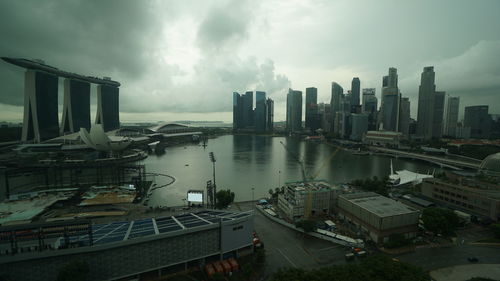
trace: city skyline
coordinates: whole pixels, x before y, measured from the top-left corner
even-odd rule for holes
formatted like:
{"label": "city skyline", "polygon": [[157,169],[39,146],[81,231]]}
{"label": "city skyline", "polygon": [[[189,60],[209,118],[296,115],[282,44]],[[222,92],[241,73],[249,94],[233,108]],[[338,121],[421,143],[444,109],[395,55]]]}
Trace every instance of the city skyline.
{"label": "city skyline", "polygon": [[[493,12],[500,8],[498,1],[467,2],[463,1],[423,1],[401,4],[386,0],[380,3],[340,1],[283,2],[208,2],[194,6],[194,2],[178,3],[162,3],[108,2],[104,5],[89,1],[68,3],[23,1],[0,3],[2,40],[0,51],[2,56],[44,59],[48,64],[74,72],[110,77],[122,82],[120,105],[122,121],[218,120],[232,122],[232,110],[230,96],[233,91],[265,91],[268,97],[274,100],[275,121],[284,121],[288,87],[302,91],[309,87],[318,88],[317,103],[330,102],[330,84],[335,81],[345,89],[349,89],[354,76],[361,79],[360,89],[375,88],[377,99],[381,100],[381,78],[389,67],[398,68],[398,86],[403,96],[410,99],[412,118],[416,119],[419,78],[423,66],[434,66],[440,91],[460,98],[459,119],[463,119],[465,106],[490,105],[489,113],[500,113],[500,105],[495,102],[500,91],[500,64],[495,58],[500,49],[500,21]],[[0,121],[22,121],[23,87],[23,71],[12,66],[0,64]],[[403,18],[389,35],[381,32],[390,26],[394,13]],[[93,120],[97,109],[96,87],[91,87],[91,115]],[[59,112],[62,112],[63,81],[59,81]],[[124,15],[134,14],[133,20]],[[370,19],[376,13],[377,21]],[[351,17],[357,18],[352,25]]]}

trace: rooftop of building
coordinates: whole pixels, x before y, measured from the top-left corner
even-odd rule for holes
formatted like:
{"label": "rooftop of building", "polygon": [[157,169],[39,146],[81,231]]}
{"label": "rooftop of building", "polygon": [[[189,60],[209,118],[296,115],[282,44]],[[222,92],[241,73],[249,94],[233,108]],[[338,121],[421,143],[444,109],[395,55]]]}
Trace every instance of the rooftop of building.
{"label": "rooftop of building", "polygon": [[480,166],[480,170],[488,174],[496,175],[500,176],[500,153],[496,153],[488,156],[482,161]]}
{"label": "rooftop of building", "polygon": [[336,189],[336,187],[329,184],[326,181],[320,180],[316,181],[309,181],[305,182],[303,181],[291,182],[287,182],[285,183],[285,187],[291,188],[295,190],[296,191],[324,191]]}
{"label": "rooftop of building", "polygon": [[419,211],[400,202],[394,200],[372,192],[363,192],[361,193],[357,193],[340,195],[340,197],[345,199],[362,208],[380,217],[389,217],[393,216],[414,213]]}

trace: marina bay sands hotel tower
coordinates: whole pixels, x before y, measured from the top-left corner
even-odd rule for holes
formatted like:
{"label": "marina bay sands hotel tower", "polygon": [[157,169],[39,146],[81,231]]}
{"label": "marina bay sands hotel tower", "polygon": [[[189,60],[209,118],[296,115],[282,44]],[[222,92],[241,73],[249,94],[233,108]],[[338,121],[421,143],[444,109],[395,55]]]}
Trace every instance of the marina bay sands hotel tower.
{"label": "marina bay sands hotel tower", "polygon": [[[119,89],[120,83],[106,77],[102,79],[63,71],[51,66],[46,65],[43,61],[11,58],[2,57],[3,61],[25,68],[24,116],[22,134],[22,141],[39,143],[69,133],[76,133],[82,128],[89,130],[91,126],[90,105],[90,91],[92,83],[97,84],[97,114],[95,124],[102,124],[105,132],[120,128],[119,113]],[[64,100],[61,126],[59,126],[58,115],[58,77],[64,77]]]}

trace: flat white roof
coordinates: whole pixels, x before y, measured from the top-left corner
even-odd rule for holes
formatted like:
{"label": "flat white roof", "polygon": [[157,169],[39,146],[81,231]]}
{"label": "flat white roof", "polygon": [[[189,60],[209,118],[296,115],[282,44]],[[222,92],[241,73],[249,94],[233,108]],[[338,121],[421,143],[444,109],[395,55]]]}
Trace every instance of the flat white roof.
{"label": "flat white roof", "polygon": [[370,212],[375,214],[380,217],[387,217],[418,212],[417,210],[400,202],[394,200],[372,192],[366,192],[362,193],[356,193],[352,194],[340,195],[340,197],[343,197],[354,204]]}

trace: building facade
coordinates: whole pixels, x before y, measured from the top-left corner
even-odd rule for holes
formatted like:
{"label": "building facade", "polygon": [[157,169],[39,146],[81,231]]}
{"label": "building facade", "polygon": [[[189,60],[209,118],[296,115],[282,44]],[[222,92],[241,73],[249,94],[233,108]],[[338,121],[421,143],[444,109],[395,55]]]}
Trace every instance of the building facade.
{"label": "building facade", "polygon": [[74,79],[64,79],[64,99],[62,119],[61,130],[61,134],[78,132],[83,127],[89,131],[91,126],[90,107],[90,83]]}
{"label": "building facade", "polygon": [[268,98],[266,101],[266,131],[268,132],[272,132],[274,129],[274,102],[272,99]]}
{"label": "building facade", "polygon": [[445,114],[443,130],[443,134],[444,136],[455,137],[457,136],[457,125],[458,121],[459,111],[460,98],[458,97],[453,97],[449,96],[447,100],[445,110]]}
{"label": "building facade", "polygon": [[266,93],[261,91],[256,91],[256,105],[254,117],[255,131],[258,132],[262,132],[266,131]]}
{"label": "building facade", "polygon": [[38,143],[46,140],[58,137],[60,132],[59,130],[58,109],[58,76],[42,71],[32,70],[28,69],[25,73],[24,117],[23,119],[22,138],[22,142],[31,141]]}
{"label": "building facade", "polygon": [[434,178],[424,180],[421,187],[421,194],[434,201],[478,216],[486,217],[495,221],[500,221],[500,190],[496,189],[481,188],[476,185],[475,187],[465,185],[465,184],[454,183]]}
{"label": "building facade", "polygon": [[233,92],[233,129],[239,129],[243,128],[243,100],[241,95],[237,92]]}
{"label": "building facade", "polygon": [[484,139],[490,137],[491,127],[491,118],[489,114],[488,115],[489,106],[485,105],[478,106],[469,106],[465,107],[464,122],[464,127],[470,127],[470,138]]}
{"label": "building facade", "polygon": [[351,85],[351,105],[354,106],[359,106],[360,104],[360,80],[358,77],[354,77],[352,80]]}
{"label": "building facade", "polygon": [[436,91],[434,66],[424,67],[421,77],[421,83],[419,87],[418,109],[417,116],[417,135],[425,139],[440,138],[442,135],[442,130],[445,94],[446,93],[440,91]]}
{"label": "building facade", "polygon": [[242,113],[243,120],[242,124],[242,128],[254,127],[254,119],[253,98],[253,92],[251,91],[247,91],[242,97],[243,104],[242,107],[243,112]]}
{"label": "building facade", "polygon": [[317,88],[313,87],[308,87],[310,88],[306,88],[306,92],[305,115],[305,128],[308,130],[313,133],[318,129],[320,128],[320,122],[318,110],[317,97]]}
{"label": "building facade", "polygon": [[290,89],[289,88],[289,92],[287,96],[286,119],[286,128],[287,132],[292,133],[302,132],[302,92]]}
{"label": "building facade", "polygon": [[365,88],[367,89],[363,89],[362,106],[362,112],[368,114],[368,129],[371,130],[376,130],[377,128],[377,118],[378,104],[378,100],[375,94],[376,94],[376,89],[374,88]]}
{"label": "building facade", "polygon": [[402,234],[407,238],[412,238],[416,236],[418,229],[419,211],[399,202],[372,192],[361,192],[363,193],[346,194],[338,196],[338,203],[339,215],[353,224],[370,239],[376,243],[383,243],[388,242],[389,235],[396,234]]}
{"label": "building facade", "polygon": [[396,68],[391,67],[389,70],[389,75],[384,77],[383,79],[382,96],[381,100],[380,119],[381,127],[387,131],[398,131],[399,125],[400,101],[400,95],[398,85],[398,77]]}
{"label": "building facade", "polygon": [[356,141],[361,141],[368,130],[368,115],[363,113],[361,114],[351,114],[351,118],[352,128],[350,136],[350,139]]}
{"label": "building facade", "polygon": [[284,185],[284,193],[278,195],[278,208],[285,216],[290,221],[296,221],[304,218],[317,215],[328,214],[333,211],[338,197],[342,192],[340,188],[333,186],[321,181],[312,181],[308,182],[289,182]]}
{"label": "building facade", "polygon": [[105,132],[115,130],[120,128],[119,109],[119,88],[115,86],[107,85],[103,84],[97,86],[97,114],[95,123],[102,125]]}
{"label": "building facade", "polygon": [[400,132],[407,138],[409,137],[410,133],[409,128],[410,130],[410,110],[411,110],[410,106],[410,102],[409,98],[405,97],[406,98],[401,98],[400,106],[399,123],[399,132]]}
{"label": "building facade", "polygon": [[[142,273],[155,273],[159,277],[163,271],[176,266],[184,269],[188,266],[199,266],[208,261],[220,260],[225,256],[238,256],[241,251],[252,247],[253,215],[249,213],[234,214],[214,211],[204,211],[172,217],[145,219],[130,222],[110,223],[99,230],[94,230],[94,243],[88,246],[69,238],[58,247],[43,247],[30,251],[33,246],[24,247],[24,251],[0,255],[0,273],[11,280],[56,280],[60,268],[71,261],[86,261],[89,266],[89,280],[119,280],[123,278],[139,278]],[[19,226],[13,226],[20,231],[29,232],[33,237],[35,245],[40,245],[35,235],[39,229],[30,229],[28,225],[26,230]],[[64,227],[48,227],[43,236],[52,236]],[[66,226],[70,233],[75,233],[79,231],[80,226]],[[10,235],[9,227],[0,227],[3,237]],[[16,244],[27,238],[18,236]],[[148,228],[144,222],[148,220]],[[85,231],[80,237],[85,237]]]}

